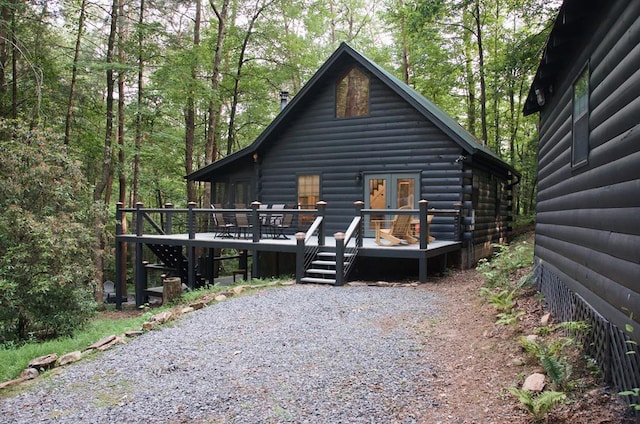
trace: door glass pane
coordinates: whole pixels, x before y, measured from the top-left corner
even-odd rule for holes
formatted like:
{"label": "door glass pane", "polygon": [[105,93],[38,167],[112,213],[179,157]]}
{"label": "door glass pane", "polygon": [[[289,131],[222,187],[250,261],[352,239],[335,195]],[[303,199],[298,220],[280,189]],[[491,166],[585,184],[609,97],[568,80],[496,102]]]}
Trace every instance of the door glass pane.
{"label": "door glass pane", "polygon": [[414,178],[399,178],[397,181],[397,204],[396,208],[400,208],[408,205],[411,209],[415,207],[414,191],[415,193],[415,182]]}
{"label": "door glass pane", "polygon": [[[298,205],[300,209],[314,209],[317,203],[320,199],[320,175],[300,175],[298,178]],[[311,215],[299,215],[299,225],[309,225],[313,223],[315,217]]]}
{"label": "door glass pane", "polygon": [[[373,178],[369,180],[369,207],[372,209],[387,209],[386,192],[386,188],[387,180],[382,178],[379,179]],[[374,230],[376,221],[384,221],[386,215],[382,214],[372,214],[371,217],[370,228]]]}

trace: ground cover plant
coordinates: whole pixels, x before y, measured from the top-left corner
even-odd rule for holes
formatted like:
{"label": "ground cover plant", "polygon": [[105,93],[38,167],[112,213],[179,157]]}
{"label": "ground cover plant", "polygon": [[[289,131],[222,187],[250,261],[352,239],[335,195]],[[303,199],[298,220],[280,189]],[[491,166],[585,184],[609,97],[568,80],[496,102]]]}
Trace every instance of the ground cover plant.
{"label": "ground cover plant", "polygon": [[[482,275],[484,281],[479,293],[484,302],[494,309],[496,327],[510,325],[506,339],[523,355],[515,360],[522,363],[523,369],[514,376],[514,381],[505,389],[522,409],[528,412],[532,421],[560,423],[569,422],[632,422],[631,418],[627,421],[598,420],[598,414],[593,412],[594,406],[585,406],[585,397],[595,396],[598,390],[608,394],[609,390],[593,360],[584,355],[583,348],[579,342],[581,333],[590,331],[588,324],[583,322],[553,322],[553,317],[545,316],[544,299],[533,284],[533,236],[529,234],[514,240],[511,244],[496,246],[496,254],[490,259],[484,259],[479,262],[477,269]],[[541,393],[520,389],[525,377],[535,371],[543,373],[547,381]],[[621,412],[624,408],[619,399],[615,399]],[[603,409],[609,415],[609,409]]]}

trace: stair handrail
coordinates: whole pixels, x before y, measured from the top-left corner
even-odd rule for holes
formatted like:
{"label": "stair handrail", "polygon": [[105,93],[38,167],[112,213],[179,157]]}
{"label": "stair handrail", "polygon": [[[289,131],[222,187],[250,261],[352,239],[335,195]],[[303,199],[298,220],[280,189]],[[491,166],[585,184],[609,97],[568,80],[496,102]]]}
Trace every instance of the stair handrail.
{"label": "stair handrail", "polygon": [[[354,237],[358,239],[360,233],[362,217],[356,215],[353,219],[346,232],[342,233],[342,232],[335,233],[334,236],[336,243],[336,280],[335,284],[339,286],[343,285],[346,278],[354,262],[357,255],[359,246],[357,240],[352,246],[348,246]],[[345,267],[345,254],[351,254],[350,258]]]}

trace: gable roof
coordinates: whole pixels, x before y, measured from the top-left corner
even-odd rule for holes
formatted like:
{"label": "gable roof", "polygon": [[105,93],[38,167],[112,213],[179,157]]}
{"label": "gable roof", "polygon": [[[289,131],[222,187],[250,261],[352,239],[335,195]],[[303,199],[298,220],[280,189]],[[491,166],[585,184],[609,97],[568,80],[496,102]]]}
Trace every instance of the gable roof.
{"label": "gable roof", "polygon": [[317,84],[336,63],[346,57],[350,58],[378,78],[452,139],[468,154],[472,156],[476,154],[495,165],[505,168],[515,174],[520,175],[513,167],[504,161],[490,149],[483,145],[470,133],[457,122],[433,103],[390,73],[348,45],[344,41],[311,78],[267,127],[250,145],[226,157],[212,163],[185,177],[190,180],[205,180],[205,176],[213,171],[224,167],[242,158],[251,157],[278,127],[291,116],[300,103],[304,102],[306,94],[312,91]]}

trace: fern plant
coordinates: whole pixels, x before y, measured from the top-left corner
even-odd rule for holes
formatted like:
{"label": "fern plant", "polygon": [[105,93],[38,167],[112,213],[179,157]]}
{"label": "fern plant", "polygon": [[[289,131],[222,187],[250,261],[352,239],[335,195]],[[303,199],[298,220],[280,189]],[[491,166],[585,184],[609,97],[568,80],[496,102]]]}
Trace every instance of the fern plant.
{"label": "fern plant", "polygon": [[538,422],[542,421],[551,409],[566,399],[565,393],[556,391],[545,391],[535,395],[532,392],[512,387],[509,392],[516,397],[520,403],[532,416],[535,421]]}

